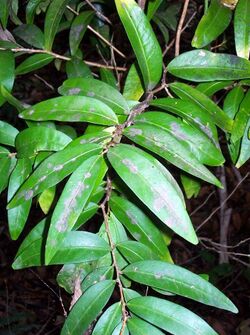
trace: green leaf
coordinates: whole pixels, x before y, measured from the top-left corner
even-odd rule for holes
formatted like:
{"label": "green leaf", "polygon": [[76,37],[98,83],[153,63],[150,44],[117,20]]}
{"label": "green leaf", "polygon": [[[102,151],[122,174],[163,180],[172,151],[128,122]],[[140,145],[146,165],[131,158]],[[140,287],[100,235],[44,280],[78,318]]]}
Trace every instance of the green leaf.
{"label": "green leaf", "polygon": [[105,280],[108,280],[113,278],[114,270],[113,266],[101,266],[103,267],[98,267],[88,273],[84,279],[81,284],[81,289],[83,292],[85,291],[91,286],[97,283],[98,282]]}
{"label": "green leaf", "polygon": [[141,78],[139,73],[135,64],[132,64],[128,72],[125,82],[123,91],[123,95],[125,99],[130,100],[136,100],[136,101],[140,99],[144,93],[144,90]]}
{"label": "green leaf", "polygon": [[138,261],[150,259],[160,259],[158,258],[160,257],[153,253],[151,249],[147,246],[139,242],[135,241],[125,241],[118,243],[116,246],[121,253],[126,259],[129,263],[133,263]]}
{"label": "green leaf", "polygon": [[83,211],[79,216],[73,228],[75,230],[76,230],[82,226],[91,218],[96,214],[99,208],[98,204],[97,204],[93,202],[89,202],[86,206]]}
{"label": "green leaf", "polygon": [[72,57],[71,60],[66,62],[66,69],[67,77],[70,78],[78,78],[76,77],[83,78],[91,78],[93,77],[91,71],[89,67],[83,60],[76,57]]}
{"label": "green leaf", "polygon": [[196,48],[201,48],[207,45],[216,39],[216,38],[223,33],[230,23],[232,15],[232,11],[228,8],[224,6],[217,0],[211,0],[211,3],[207,11],[199,22],[198,26],[196,29],[195,34],[192,41],[192,46]]}
{"label": "green leaf", "polygon": [[122,95],[114,88],[108,84],[103,82],[96,79],[86,78],[87,79],[81,78],[73,78],[65,81],[61,87],[60,86],[58,90],[61,95],[78,95],[82,96],[91,97],[101,101],[111,108],[116,114],[128,114],[130,110],[128,105],[126,101]]}
{"label": "green leaf", "polygon": [[182,54],[170,62],[167,68],[170,73],[175,76],[180,78],[197,82],[201,82],[219,80],[237,80],[246,78],[250,78],[250,63],[248,60],[235,56],[236,55],[213,53],[206,50],[193,50]]}
{"label": "green leaf", "polygon": [[219,144],[218,139],[217,130],[214,124],[212,117],[208,114],[206,110],[205,110],[194,101],[184,100],[172,98],[159,98],[151,102],[151,106],[156,106],[175,114],[183,118],[186,122],[205,133],[208,137],[215,145],[215,146],[219,148]]}
{"label": "green leaf", "polygon": [[0,175],[0,194],[6,187],[8,182],[10,171],[9,173],[11,166],[11,161],[10,157],[7,156],[0,159],[1,174]]}
{"label": "green leaf", "polygon": [[[29,214],[31,205],[31,200],[24,203],[17,207],[8,210],[8,223],[10,235],[13,240],[17,239],[21,233],[23,229]],[[12,200],[11,199],[22,184],[28,177],[32,170],[32,160],[24,158],[25,159],[18,159],[15,167],[12,172],[9,180],[8,193],[8,201]]]}
{"label": "green leaf", "polygon": [[234,122],[232,131],[231,136],[230,138],[231,142],[236,143],[242,137],[243,137],[245,130],[247,124],[250,116],[250,90],[248,90],[240,105],[239,110],[236,115]]}
{"label": "green leaf", "polygon": [[111,108],[104,104],[104,103],[93,98],[80,96],[65,96],[50,99],[39,103],[24,111],[18,116],[22,118],[35,121],[45,121],[49,120],[73,122],[86,122],[95,123],[103,125],[110,125],[118,123],[117,117],[111,109]]}
{"label": "green leaf", "polygon": [[66,135],[60,131],[56,130],[56,129],[39,126],[40,127],[36,127],[28,128],[22,131],[17,135],[15,143],[17,152],[18,154],[18,158],[31,157],[35,156],[39,151],[57,151],[62,150],[65,146],[71,142],[71,138]]}
{"label": "green leaf", "polygon": [[196,87],[199,91],[203,93],[209,97],[211,97],[216,93],[221,90],[233,84],[233,81],[217,81],[213,82],[206,82],[198,84]]}
{"label": "green leaf", "polygon": [[198,179],[192,177],[192,176],[181,173],[183,174],[180,175],[182,184],[186,195],[188,199],[192,198],[193,197],[197,197],[199,193],[201,188],[201,184]]}
{"label": "green leaf", "polygon": [[89,158],[82,163],[72,174],[67,182],[54,210],[52,217],[46,245],[46,263],[49,263],[55,253],[65,237],[65,232],[70,231],[73,227],[90,197],[93,191],[101,182],[106,172],[106,165],[102,156],[97,155]]}
{"label": "green leaf", "polygon": [[[220,181],[202,164],[198,160],[184,143],[184,145],[174,136],[163,130],[161,128],[146,124],[137,124],[137,125],[125,129],[124,135],[136,143],[159,155],[176,166],[190,174],[220,187],[221,185]],[[172,122],[177,125],[176,130],[176,134],[178,131],[178,122]],[[183,140],[184,140],[183,136],[184,132],[182,133],[179,128],[179,135],[181,134]]]}
{"label": "green leaf", "polygon": [[236,86],[231,90],[229,91],[224,100],[223,107],[224,112],[233,120],[238,111],[240,104],[242,101],[244,97],[244,91],[242,87],[240,86]]}
{"label": "green leaf", "polygon": [[113,335],[120,335],[122,330],[123,330],[123,331],[122,335],[129,335],[129,332],[127,327],[126,325],[123,329],[123,323],[121,322],[115,329],[112,334]]}
{"label": "green leaf", "polygon": [[0,143],[3,144],[10,146],[15,146],[15,139],[17,135],[19,132],[18,130],[8,123],[0,120]]}
{"label": "green leaf", "polygon": [[76,16],[72,23],[69,34],[69,43],[72,56],[73,55],[75,55],[77,51],[83,37],[86,31],[88,26],[92,20],[94,16],[94,12],[92,11],[85,11]]}
{"label": "green leaf", "polygon": [[145,320],[158,327],[159,327],[168,332],[175,335],[192,335],[196,334],[203,335],[218,335],[208,324],[195,314],[187,309],[172,302],[157,298],[148,296],[146,297],[140,297],[132,299],[128,303],[128,307],[130,311]]}
{"label": "green leaf", "polygon": [[[180,143],[191,151],[194,155],[201,163],[213,166],[221,165],[225,161],[220,150],[214,145],[212,143],[204,133],[194,127],[171,115],[165,113],[157,112],[147,112],[142,115],[137,116],[135,119],[135,128],[127,128],[132,138],[132,132],[128,129],[136,129],[138,124],[149,125],[153,128],[155,128],[156,133],[162,131],[166,132],[173,137]],[[175,153],[177,153],[177,148],[174,149]]]}
{"label": "green leaf", "polygon": [[109,85],[116,89],[118,89],[119,84],[118,86],[117,80],[114,75],[112,70],[111,70],[104,68],[100,68],[100,74],[102,82],[104,82]]}
{"label": "green leaf", "polygon": [[115,215],[122,223],[134,238],[147,246],[151,249],[157,254],[163,257],[166,253],[166,245],[161,232],[154,224],[147,215],[145,215],[143,211],[133,203],[126,199],[118,196],[112,195],[110,200],[110,204],[112,211]]}
{"label": "green leaf", "polygon": [[16,108],[18,112],[21,112],[24,108],[24,106],[22,102],[21,102],[17,99],[2,85],[0,85],[0,94],[8,103]]}
{"label": "green leaf", "polygon": [[131,335],[161,335],[165,334],[160,331],[160,330],[149,323],[133,315],[133,316],[128,319],[128,328],[130,332]]}
{"label": "green leaf", "polygon": [[[48,214],[49,211],[53,203],[56,193],[56,187],[54,186],[45,190],[39,195],[38,202],[44,214]],[[25,203],[21,204],[24,205]],[[14,210],[14,209],[15,208],[11,209]]]}
{"label": "green leaf", "polygon": [[45,41],[44,43],[45,49],[51,51],[55,36],[58,30],[61,19],[65,10],[67,4],[68,4],[69,0],[53,0],[50,4],[48,9],[46,15],[44,23],[44,35]]}
{"label": "green leaf", "polygon": [[73,307],[65,322],[62,330],[60,335],[76,335],[83,334],[87,330],[89,325],[94,321],[108,301],[113,291],[115,285],[115,281],[110,280],[100,282],[95,285],[90,287],[79,299]]}
{"label": "green leaf", "polygon": [[[10,51],[0,51],[0,65],[1,63],[0,70],[0,84],[4,86],[8,91],[11,91],[14,83],[15,75],[14,76],[15,65],[14,54]],[[4,100],[0,94],[0,106],[3,104]]]}
{"label": "green leaf", "polygon": [[43,33],[40,28],[33,24],[22,24],[18,26],[13,30],[14,35],[18,36],[21,39],[28,44],[39,49],[43,49],[44,47],[44,37]]}
{"label": "green leaf", "polygon": [[250,43],[250,27],[249,23],[250,11],[250,4],[248,0],[239,0],[237,5],[236,8],[234,18],[234,26],[235,46],[237,55],[248,60],[249,59]]}
{"label": "green leaf", "polygon": [[33,173],[25,182],[18,191],[14,197],[9,204],[7,208],[12,208],[17,206],[24,202],[29,200],[46,189],[51,187],[57,184],[76,169],[84,161],[88,158],[94,155],[99,153],[101,151],[101,147],[95,144],[87,144],[85,145],[77,146],[64,149],[51,155],[42,162],[36,169]]}
{"label": "green leaf", "polygon": [[16,76],[17,75],[20,75],[28,73],[41,68],[45,66],[51,62],[54,58],[54,56],[45,54],[37,54],[30,56],[24,61],[19,65],[17,67],[15,71]]}
{"label": "green leaf", "polygon": [[123,273],[131,279],[142,284],[165,290],[200,302],[212,306],[230,311],[236,313],[238,311],[234,304],[222,293],[210,283],[199,276],[179,266],[165,262],[154,260],[146,260],[131,264],[124,269]]}
{"label": "green leaf", "polygon": [[242,140],[241,145],[239,157],[236,164],[236,167],[239,168],[250,158],[250,140],[249,135],[250,123],[250,119],[249,117]]}
{"label": "green leaf", "polygon": [[222,130],[230,132],[231,131],[233,122],[221,108],[214,103],[211,99],[201,92],[194,88],[189,85],[182,83],[176,82],[169,85],[171,90],[175,93],[182,99],[187,99],[191,101],[197,105],[201,108],[207,113],[211,116],[217,126],[221,128]]}
{"label": "green leaf", "polygon": [[137,59],[144,80],[144,84],[147,90],[152,90],[156,86],[159,81],[161,77],[162,71],[162,54],[160,46],[149,22],[149,21],[144,13],[137,3],[133,0],[117,0],[115,1],[118,13],[125,29]]}
{"label": "green leaf", "polygon": [[157,11],[159,7],[163,1],[164,0],[152,0],[148,2],[147,12],[147,16],[150,21],[154,16],[154,15]]}
{"label": "green leaf", "polygon": [[1,7],[0,16],[0,21],[4,29],[6,29],[7,24],[10,11],[10,2],[7,0],[0,0],[0,9]]}
{"label": "green leaf", "polygon": [[[73,231],[67,233],[67,235],[56,254],[51,261],[50,264],[66,264],[88,262],[95,261],[109,253],[109,245],[101,238],[95,234],[81,231]],[[12,266],[15,269],[20,269],[35,266],[39,266],[44,265],[44,241],[46,237],[48,222],[45,218],[32,229],[20,246],[14,262]]]}
{"label": "green leaf", "polygon": [[138,292],[131,289],[129,289],[123,288],[123,291],[126,302],[127,302],[132,299],[138,297],[142,296],[138,293]]}
{"label": "green leaf", "polygon": [[26,21],[28,24],[32,24],[34,20],[34,17],[37,11],[39,14],[41,11],[41,7],[43,6],[47,7],[49,3],[45,2],[43,1],[45,0],[29,0],[26,7]]}
{"label": "green leaf", "polygon": [[80,263],[78,264],[67,264],[63,266],[57,275],[57,281],[58,285],[64,288],[68,293],[73,294],[74,292],[75,287],[75,283],[77,279],[83,280],[91,269],[91,266],[87,263]]}
{"label": "green leaf", "polygon": [[185,239],[194,244],[198,242],[197,238],[183,203],[183,199],[179,195],[179,190],[178,192],[172,183],[172,176],[169,178],[169,173],[162,164],[159,163],[155,158],[141,150],[130,145],[120,144],[110,149],[108,153],[108,158],[114,168],[118,174],[143,203],[165,224]]}
{"label": "green leaf", "polygon": [[92,335],[111,335],[115,328],[121,321],[122,315],[121,304],[120,302],[112,305],[104,312],[96,324],[94,329],[92,333]]}

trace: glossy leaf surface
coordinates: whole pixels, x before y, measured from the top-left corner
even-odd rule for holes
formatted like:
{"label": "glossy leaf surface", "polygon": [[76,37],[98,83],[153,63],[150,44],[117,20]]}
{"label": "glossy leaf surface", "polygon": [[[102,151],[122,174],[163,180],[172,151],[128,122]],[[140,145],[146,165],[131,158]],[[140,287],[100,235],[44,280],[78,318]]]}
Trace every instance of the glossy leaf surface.
{"label": "glossy leaf surface", "polygon": [[192,41],[192,46],[196,48],[201,48],[207,45],[218,37],[228,26],[231,20],[232,15],[232,11],[228,8],[224,6],[217,0],[211,0],[210,6],[207,11],[199,22],[198,26],[196,29],[195,34]]}
{"label": "glossy leaf surface", "polygon": [[142,10],[137,3],[133,0],[117,0],[115,1],[118,13],[125,29],[137,59],[139,66],[141,70],[144,81],[145,86],[147,90],[152,90],[160,80],[162,71],[162,54],[161,49],[155,35],[149,22],[146,16]]}
{"label": "glossy leaf surface", "polygon": [[71,175],[57,203],[51,219],[51,223],[48,235],[46,247],[46,263],[49,263],[58,248],[65,237],[64,233],[72,229],[92,193],[94,188],[98,186],[104,176],[106,171],[106,167],[102,156],[92,156],[83,162]]}
{"label": "glossy leaf surface", "polygon": [[250,158],[250,131],[249,133],[250,125],[250,119],[249,117],[243,136],[241,143],[241,146],[238,161],[237,159],[236,167],[239,168]]}
{"label": "glossy leaf surface", "polygon": [[108,301],[113,291],[115,284],[112,280],[106,280],[108,281],[103,281],[91,287],[82,295],[74,306],[67,318],[64,324],[61,334],[64,335],[78,335],[83,333],[87,330],[88,326],[92,323],[101,311]]}
{"label": "glossy leaf surface", "polygon": [[8,123],[0,120],[0,143],[3,144],[10,146],[15,146],[15,139],[18,133],[19,133],[17,129]]}
{"label": "glossy leaf surface", "polygon": [[198,160],[184,143],[184,145],[174,136],[163,130],[159,127],[155,127],[150,125],[144,124],[138,124],[135,126],[127,128],[124,132],[125,136],[129,138],[134,142],[140,145],[157,154],[181,169],[195,176],[220,187],[220,183],[214,175],[202,164]]}
{"label": "glossy leaf surface", "polygon": [[208,324],[195,314],[183,307],[166,300],[148,296],[149,297],[140,297],[132,299],[128,303],[128,307],[133,313],[152,324],[157,326],[170,333],[176,335],[184,335],[182,334],[191,335],[197,334],[202,335],[218,335]]}
{"label": "glossy leaf surface", "polygon": [[250,26],[249,22],[250,12],[250,4],[248,0],[239,0],[237,5],[236,7],[234,19],[234,26],[235,44],[237,55],[248,60],[249,59],[250,45]]}
{"label": "glossy leaf surface", "polygon": [[136,65],[132,64],[128,72],[124,86],[123,92],[123,96],[128,100],[139,100],[142,96],[144,94],[144,90],[141,77]]}
{"label": "glossy leaf surface", "polygon": [[159,259],[159,257],[155,254],[152,251],[149,247],[139,242],[135,241],[125,241],[116,245],[116,246],[121,253],[127,260],[130,263],[132,263],[144,260],[151,259]]}
{"label": "glossy leaf surface", "polygon": [[131,335],[163,335],[164,333],[160,331],[160,330],[149,323],[133,315],[133,316],[129,318],[128,323],[128,328],[130,332]]}
{"label": "glossy leaf surface", "polygon": [[36,127],[28,128],[20,132],[16,138],[15,144],[18,155],[19,158],[30,157],[34,156],[40,151],[57,151],[62,150],[65,146],[71,142],[71,138],[61,132],[54,129],[40,126],[41,127]]}
{"label": "glossy leaf surface", "polygon": [[196,50],[192,51],[186,52],[177,57],[169,63],[168,67],[168,71],[175,76],[180,78],[197,82],[201,82],[219,80],[237,80],[246,78],[250,78],[250,63],[248,60],[229,54],[212,53],[212,52],[205,50]]}
{"label": "glossy leaf surface", "polygon": [[207,113],[211,116],[214,121],[219,127],[225,131],[231,131],[232,127],[232,121],[219,106],[216,105],[211,99],[201,92],[194,88],[189,85],[182,83],[176,82],[170,85],[171,90],[175,93],[182,99],[187,99],[191,101],[201,108]]}
{"label": "glossy leaf surface", "polygon": [[[10,51],[0,51],[0,65],[1,63],[0,72],[0,84],[4,86],[8,91],[11,91],[14,83],[14,69],[15,65],[14,56],[12,52]],[[0,106],[3,104],[4,100],[0,94]]]}
{"label": "glossy leaf surface", "polygon": [[36,54],[31,56],[30,56],[24,61],[19,65],[17,67],[15,71],[16,75],[20,75],[25,74],[30,72],[41,68],[50,63],[54,58],[53,56],[45,54]]}
{"label": "glossy leaf surface", "polygon": [[230,140],[234,143],[236,143],[243,135],[250,116],[250,90],[248,90],[240,105],[238,113],[236,115],[234,122]]}
{"label": "glossy leaf surface", "polygon": [[124,144],[120,144],[109,150],[108,158],[115,170],[124,181],[139,198],[161,221],[172,229],[181,236],[192,243],[197,244],[197,238],[195,234],[191,223],[184,206],[183,201],[179,196],[178,192],[173,186],[171,180],[167,176],[169,174],[163,165],[161,165],[158,161],[148,154],[137,148]]}
{"label": "glossy leaf surface", "polygon": [[45,21],[44,23],[44,27],[45,49],[50,50],[52,49],[53,42],[58,29],[59,25],[60,22],[69,0],[53,0],[50,5],[46,13]]}
{"label": "glossy leaf surface", "polygon": [[54,186],[75,170],[82,162],[91,156],[99,153],[101,149],[98,145],[94,144],[85,144],[87,145],[77,146],[73,148],[67,148],[51,155],[41,163],[29,178],[25,182],[21,187],[15,196],[9,204],[8,208],[12,208],[17,206],[23,202],[28,200],[32,198],[39,193],[50,187]]}
{"label": "glossy leaf surface", "polygon": [[122,314],[121,307],[121,303],[116,303],[112,305],[105,311],[96,324],[92,334],[95,335],[111,335],[114,330],[119,323],[121,322]]}
{"label": "glossy leaf surface", "polygon": [[183,268],[173,264],[155,260],[147,260],[145,261],[137,262],[126,267],[123,271],[124,274],[134,281],[150,286],[169,291],[176,294],[181,295],[208,305],[238,313],[237,309],[231,301],[227,297],[211,284],[197,275]]}
{"label": "glossy leaf surface", "polygon": [[57,121],[78,122],[88,122],[100,124],[105,125],[109,125],[116,124],[118,121],[116,116],[112,110],[107,105],[100,101],[96,99],[88,97],[78,96],[65,96],[63,97],[53,98],[49,100],[41,102],[22,112],[19,117],[30,120],[35,121],[44,121],[53,120]]}
{"label": "glossy leaf surface", "polygon": [[213,96],[216,93],[224,88],[225,88],[233,84],[233,81],[216,81],[214,82],[206,82],[198,84],[196,87],[199,91],[203,93],[209,97]]}
{"label": "glossy leaf surface", "polygon": [[117,114],[129,114],[129,107],[126,101],[122,95],[113,87],[108,84],[103,82],[96,79],[86,78],[87,79],[81,78],[73,78],[65,81],[62,86],[58,90],[60,94],[65,95],[78,95],[82,96],[91,97],[101,101],[107,105]]}

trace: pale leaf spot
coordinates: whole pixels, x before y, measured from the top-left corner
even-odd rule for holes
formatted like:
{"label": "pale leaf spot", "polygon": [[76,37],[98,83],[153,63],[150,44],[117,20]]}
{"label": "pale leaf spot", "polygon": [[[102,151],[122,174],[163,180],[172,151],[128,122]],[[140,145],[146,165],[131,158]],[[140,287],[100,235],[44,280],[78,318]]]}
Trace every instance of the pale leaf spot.
{"label": "pale leaf spot", "polygon": [[138,172],[138,169],[136,165],[129,159],[124,159],[123,158],[122,163],[129,168],[130,172],[134,173],[135,174],[139,173]]}

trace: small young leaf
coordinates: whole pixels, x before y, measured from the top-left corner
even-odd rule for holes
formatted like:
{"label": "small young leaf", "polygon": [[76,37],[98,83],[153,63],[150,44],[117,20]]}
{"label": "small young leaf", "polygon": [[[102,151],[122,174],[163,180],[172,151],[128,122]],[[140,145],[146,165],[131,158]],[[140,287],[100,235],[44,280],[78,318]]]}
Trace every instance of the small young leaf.
{"label": "small young leaf", "polygon": [[85,160],[93,155],[97,154],[101,151],[101,147],[95,144],[85,144],[87,145],[76,146],[73,148],[66,148],[62,150],[51,155],[42,162],[36,169],[33,173],[25,182],[18,191],[14,197],[9,204],[7,208],[12,208],[17,206],[26,201],[32,198],[46,189],[51,187],[57,184],[76,169]]}
{"label": "small young leaf", "polygon": [[234,118],[237,113],[239,109],[240,104],[242,101],[244,97],[244,91],[242,87],[241,86],[237,86],[230,90],[229,92],[226,96],[224,100],[223,107],[224,112],[232,119],[234,119]]}
{"label": "small young leaf", "polygon": [[80,59],[77,57],[72,57],[71,60],[66,62],[66,69],[67,77],[70,78],[93,78],[93,76],[90,69],[86,63],[81,59]]}
{"label": "small young leaf", "polygon": [[84,279],[81,284],[81,289],[83,292],[85,291],[91,286],[97,283],[98,282],[105,280],[108,280],[113,278],[114,270],[113,266],[101,266],[103,267],[98,267],[88,273]]}
{"label": "small young leaf", "polygon": [[232,11],[228,8],[224,6],[217,0],[211,0],[211,3],[207,11],[199,22],[198,26],[196,29],[195,34],[192,41],[192,46],[196,48],[201,48],[207,45],[211,42],[215,40],[219,35],[223,33],[230,23],[232,15]]}
{"label": "small young leaf", "polygon": [[189,199],[193,197],[197,197],[199,193],[201,188],[201,184],[198,179],[195,178],[189,175],[187,175],[183,173],[180,174],[182,184],[187,198]]}
{"label": "small young leaf", "polygon": [[118,123],[117,117],[114,113],[109,106],[98,100],[93,98],[80,96],[66,96],[54,98],[41,102],[22,112],[19,117],[29,120],[38,121],[44,121],[51,120],[73,122],[80,122],[80,121],[100,124],[103,125],[110,125]]}
{"label": "small young leaf", "polygon": [[104,68],[100,68],[100,74],[102,82],[104,82],[109,85],[116,89],[118,89],[119,84],[118,86],[117,80],[114,75],[112,70],[111,70]]}
{"label": "small young leaf", "polygon": [[78,95],[82,96],[91,97],[101,101],[111,108],[116,114],[128,114],[130,109],[126,101],[122,95],[114,88],[108,84],[103,82],[96,79],[86,78],[87,79],[81,78],[73,78],[65,81],[61,87],[60,86],[58,90],[61,95]]}
{"label": "small young leaf", "polygon": [[18,158],[31,157],[36,155],[40,151],[58,151],[63,149],[68,144],[71,142],[71,138],[59,131],[51,128],[43,127],[33,127],[31,128],[27,128],[19,133],[16,138],[15,143],[16,149],[18,154]]}
{"label": "small young leaf", "polygon": [[44,35],[45,41],[44,45],[46,50],[51,50],[53,45],[54,39],[59,27],[59,25],[67,4],[68,4],[69,0],[53,0],[50,4],[46,14],[44,25]]}
{"label": "small young leaf", "polygon": [[203,335],[218,335],[208,324],[195,314],[187,309],[172,302],[157,298],[149,296],[145,297],[140,297],[132,299],[128,303],[128,307],[131,311],[133,313],[145,320],[158,327],[159,327],[168,332],[175,335],[192,335],[196,334]]}
{"label": "small young leaf", "polygon": [[113,291],[115,284],[115,282],[111,280],[102,281],[91,287],[81,296],[72,309],[65,322],[62,330],[60,335],[77,335],[82,334],[86,331],[88,327],[95,319],[99,314],[108,301]]}
{"label": "small young leaf", "polygon": [[168,172],[163,165],[150,155],[143,151],[130,145],[120,144],[110,149],[108,153],[108,158],[114,168],[119,175],[129,187],[148,208],[164,223],[185,239],[194,244],[198,242],[196,235],[187,213],[183,204],[183,200],[179,196],[171,181],[167,177]]}
{"label": "small young leaf", "polygon": [[69,34],[69,43],[72,56],[73,55],[75,55],[77,51],[81,41],[86,31],[88,26],[92,20],[94,16],[94,12],[92,11],[85,11],[76,16],[72,23]]}
{"label": "small young leaf", "polygon": [[[45,190],[40,194],[38,198],[38,202],[44,214],[48,214],[49,211],[51,207],[55,197],[56,193],[56,187],[54,186]],[[23,204],[19,206],[21,206],[25,204],[24,202]],[[15,208],[11,209],[14,210],[14,209]],[[10,209],[9,211],[11,211]]]}
{"label": "small young leaf", "polygon": [[169,85],[171,89],[175,93],[182,99],[187,99],[193,102],[201,108],[212,117],[215,123],[222,129],[227,132],[231,132],[233,123],[232,121],[219,106],[218,106],[208,97],[204,94],[189,85],[182,83],[176,82]]}
{"label": "small young leaf", "polygon": [[241,58],[234,55],[229,54],[225,54],[213,53],[209,51],[205,50],[193,50],[182,54],[170,62],[167,68],[169,72],[175,76],[180,78],[197,82],[202,82],[218,80],[237,80],[246,78],[250,78],[250,61]]}
{"label": "small young leaf", "polygon": [[125,29],[128,37],[135,53],[144,80],[144,84],[147,90],[152,90],[156,86],[159,81],[161,77],[162,69],[162,54],[160,46],[153,31],[148,19],[142,10],[137,3],[133,0],[117,0],[115,1],[118,13]]}
{"label": "small young leaf", "polygon": [[140,99],[144,93],[144,90],[141,78],[139,73],[135,64],[132,64],[128,72],[125,82],[123,92],[123,96],[128,100],[134,100],[136,101]]}
{"label": "small young leaf", "polygon": [[45,54],[36,54],[31,56],[30,56],[19,65],[17,67],[15,71],[16,76],[17,75],[20,75],[28,73],[41,68],[45,66],[51,62],[54,58],[54,56]]}
{"label": "small young leaf", "polygon": [[249,59],[250,45],[250,26],[249,22],[250,12],[250,4],[248,0],[239,0],[237,5],[236,7],[234,19],[234,28],[235,42],[236,52],[238,56],[244,58],[248,60]]}
{"label": "small young leaf", "polygon": [[169,291],[176,294],[181,295],[208,305],[227,310],[236,313],[238,311],[234,304],[222,293],[210,283],[199,276],[179,266],[165,262],[154,260],[146,260],[131,264],[124,269],[123,273],[131,279],[142,284]]}
{"label": "small young leaf", "polygon": [[120,302],[112,305],[104,312],[96,324],[94,329],[92,333],[92,335],[111,335],[114,330],[119,323],[121,322],[122,314],[121,308],[121,304]]}

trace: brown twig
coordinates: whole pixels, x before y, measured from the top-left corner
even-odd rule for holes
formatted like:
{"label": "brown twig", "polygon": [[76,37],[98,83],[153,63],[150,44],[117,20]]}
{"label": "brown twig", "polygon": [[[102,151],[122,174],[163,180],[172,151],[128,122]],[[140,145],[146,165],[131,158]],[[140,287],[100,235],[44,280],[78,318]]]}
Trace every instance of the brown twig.
{"label": "brown twig", "polygon": [[190,217],[192,216],[202,208],[205,206],[208,201],[215,193],[215,191],[214,191],[210,193],[201,205],[198,206],[195,210],[190,213]]}
{"label": "brown twig", "polygon": [[100,207],[102,211],[104,220],[105,228],[108,238],[111,249],[111,254],[113,262],[113,264],[116,274],[116,281],[118,285],[122,310],[122,319],[123,317],[122,327],[119,335],[122,335],[125,329],[128,317],[128,314],[126,308],[126,304],[124,295],[123,291],[123,287],[120,276],[121,272],[119,268],[115,253],[115,245],[112,239],[112,238],[109,226],[109,216],[110,210],[109,205],[108,203],[111,195],[112,189],[112,185],[111,181],[109,177],[107,177],[106,194],[106,195]]}
{"label": "brown twig", "polygon": [[94,10],[97,16],[105,21],[111,25],[112,25],[112,22],[103,14],[88,0],[85,0],[88,5]]}
{"label": "brown twig", "polygon": [[[47,54],[52,56],[57,59],[60,59],[65,61],[69,61],[72,59],[71,58],[66,56],[60,55],[51,51],[40,49],[19,48],[5,49],[7,48],[0,48],[1,52],[2,51],[10,50],[15,53],[21,52],[31,54]],[[92,67],[103,68],[105,68],[114,70],[115,69],[113,66],[109,65],[102,64],[90,61],[84,60],[84,62],[88,65]],[[115,68],[119,71],[125,71],[128,69],[125,67],[117,67]]]}
{"label": "brown twig", "polygon": [[248,177],[250,173],[249,171],[235,187],[231,193],[230,193],[224,201],[224,202],[220,204],[220,206],[219,206],[213,211],[212,212],[196,229],[196,232],[201,229],[204,225],[205,224],[212,218],[215,213],[220,210],[221,206],[222,206],[229,200],[240,186],[247,177]]}
{"label": "brown twig", "polygon": [[188,7],[189,3],[190,0],[184,0],[184,4],[182,12],[177,29],[175,45],[175,56],[178,56],[180,52],[180,40],[182,32],[182,28],[184,23],[187,12]]}

